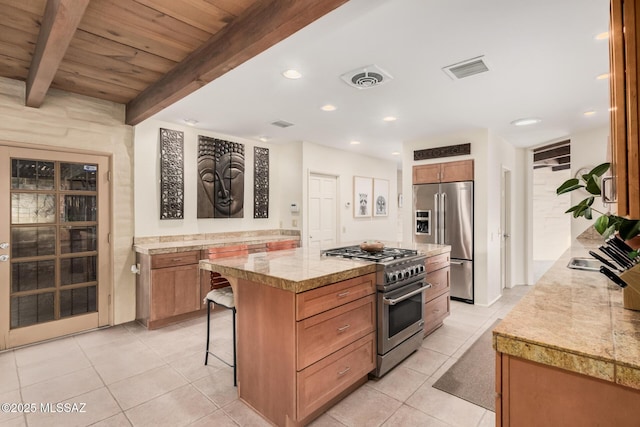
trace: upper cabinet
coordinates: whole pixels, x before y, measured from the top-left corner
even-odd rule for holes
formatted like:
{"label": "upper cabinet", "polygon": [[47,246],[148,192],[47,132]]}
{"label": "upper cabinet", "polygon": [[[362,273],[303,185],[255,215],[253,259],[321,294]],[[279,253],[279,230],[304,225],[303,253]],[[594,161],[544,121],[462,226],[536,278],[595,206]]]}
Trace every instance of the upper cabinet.
{"label": "upper cabinet", "polygon": [[474,179],[474,165],[473,160],[457,161],[413,166],[413,184],[422,184],[447,182],[470,181]]}
{"label": "upper cabinet", "polygon": [[638,86],[640,82],[638,72],[638,59],[640,55],[640,14],[640,0],[611,0],[610,45],[610,60],[611,134],[612,170],[617,198],[618,215],[640,218],[640,169],[639,150],[640,140]]}

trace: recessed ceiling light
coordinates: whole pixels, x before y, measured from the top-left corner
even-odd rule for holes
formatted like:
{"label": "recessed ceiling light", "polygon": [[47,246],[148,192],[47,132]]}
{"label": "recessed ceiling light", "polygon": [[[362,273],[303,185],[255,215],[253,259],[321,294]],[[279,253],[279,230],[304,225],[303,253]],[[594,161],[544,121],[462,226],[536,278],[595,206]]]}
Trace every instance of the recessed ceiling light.
{"label": "recessed ceiling light", "polygon": [[388,122],[393,122],[397,120],[397,118],[393,116],[387,116],[383,118],[383,121]]}
{"label": "recessed ceiling light", "polygon": [[335,111],[336,109],[336,107],[334,105],[330,104],[326,104],[321,107],[321,110],[329,112],[330,111]]}
{"label": "recessed ceiling light", "polygon": [[391,153],[392,155],[396,156],[400,154],[399,152],[395,151]]}
{"label": "recessed ceiling light", "polygon": [[604,73],[599,75],[595,78],[598,80],[602,80],[610,78],[609,77],[609,73]]}
{"label": "recessed ceiling light", "polygon": [[351,143],[349,144],[354,145],[359,145],[360,143],[360,141],[353,140],[349,142]]}
{"label": "recessed ceiling light", "polygon": [[590,111],[586,111],[582,114],[584,114],[584,116],[591,116],[596,114],[596,111],[592,110],[588,110]]}
{"label": "recessed ceiling light", "polygon": [[298,79],[302,77],[302,74],[297,70],[293,69],[289,69],[284,71],[283,70],[282,75],[285,77],[289,79]]}
{"label": "recessed ceiling light", "polygon": [[524,126],[536,124],[541,122],[541,119],[537,118],[523,118],[515,120],[510,123],[515,126]]}
{"label": "recessed ceiling light", "polygon": [[257,140],[260,140],[262,142],[266,142],[270,139],[269,138],[265,136],[261,136],[257,138],[259,139]]}
{"label": "recessed ceiling light", "polygon": [[192,126],[193,126],[198,123],[198,121],[194,119],[184,119],[184,121],[187,125]]}
{"label": "recessed ceiling light", "polygon": [[609,38],[609,32],[604,32],[597,34],[595,37],[596,40],[605,40]]}

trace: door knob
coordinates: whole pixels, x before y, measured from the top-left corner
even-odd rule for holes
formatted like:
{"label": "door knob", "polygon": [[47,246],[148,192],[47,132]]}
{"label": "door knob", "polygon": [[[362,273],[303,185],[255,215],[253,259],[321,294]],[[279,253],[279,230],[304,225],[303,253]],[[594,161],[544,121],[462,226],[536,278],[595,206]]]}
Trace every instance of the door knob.
{"label": "door knob", "polygon": [[3,254],[5,255],[0,255],[0,262],[5,262],[9,260],[9,255]]}
{"label": "door knob", "polygon": [[5,242],[1,242],[3,243],[0,243],[0,249],[8,249],[9,247],[9,243]]}

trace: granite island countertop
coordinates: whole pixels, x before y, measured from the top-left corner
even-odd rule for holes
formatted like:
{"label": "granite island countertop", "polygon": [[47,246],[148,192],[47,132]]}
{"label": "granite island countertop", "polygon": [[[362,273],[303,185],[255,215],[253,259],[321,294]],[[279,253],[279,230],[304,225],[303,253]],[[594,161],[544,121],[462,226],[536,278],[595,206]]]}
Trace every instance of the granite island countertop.
{"label": "granite island countertop", "polygon": [[596,248],[601,243],[596,241],[576,241],[557,261],[493,330],[493,347],[499,352],[623,385],[640,390],[640,312],[624,309],[622,305],[622,290],[598,272],[569,269],[567,265],[572,257],[589,257],[588,250]]}
{"label": "granite island countertop", "polygon": [[[200,261],[200,269],[214,271],[224,276],[249,280],[292,292],[299,293],[340,281],[367,274],[376,272],[378,264],[368,261],[347,259],[336,257],[323,256],[321,250],[309,248],[299,248],[269,252],[264,252],[240,256]],[[394,247],[418,249],[423,255],[432,256],[451,251],[449,245],[422,245],[402,244],[398,243]],[[338,246],[349,246],[344,244]]]}

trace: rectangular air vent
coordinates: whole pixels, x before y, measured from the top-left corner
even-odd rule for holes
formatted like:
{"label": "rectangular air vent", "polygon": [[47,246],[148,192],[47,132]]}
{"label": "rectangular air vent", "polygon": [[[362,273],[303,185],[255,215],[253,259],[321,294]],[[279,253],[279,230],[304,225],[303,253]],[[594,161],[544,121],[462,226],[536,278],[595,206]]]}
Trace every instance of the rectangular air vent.
{"label": "rectangular air vent", "polygon": [[282,128],[286,128],[294,125],[292,124],[294,123],[290,123],[283,120],[280,120],[276,121],[271,123],[271,124]]}
{"label": "rectangular air vent", "polygon": [[465,78],[474,75],[489,71],[486,61],[483,56],[480,56],[441,68],[448,76],[454,80]]}

